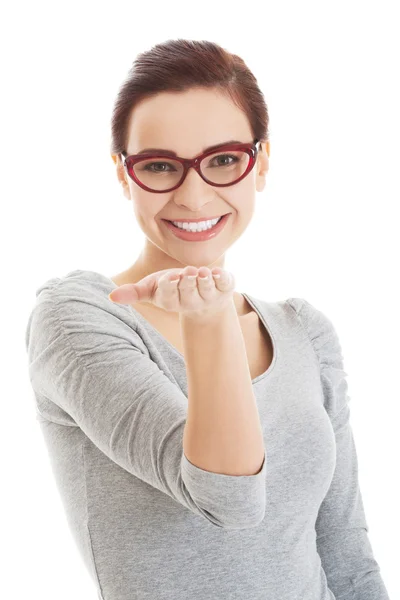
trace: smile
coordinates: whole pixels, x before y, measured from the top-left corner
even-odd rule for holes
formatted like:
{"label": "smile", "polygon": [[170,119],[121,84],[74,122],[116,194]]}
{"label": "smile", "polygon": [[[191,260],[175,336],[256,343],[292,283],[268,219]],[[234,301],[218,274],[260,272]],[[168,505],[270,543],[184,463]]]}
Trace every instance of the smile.
{"label": "smile", "polygon": [[[214,238],[223,230],[225,225],[231,213],[229,213],[219,218],[212,220],[211,223],[208,221],[193,223],[187,223],[184,225],[180,224],[180,226],[176,225],[172,222],[167,220],[161,220],[165,223],[169,230],[173,232],[177,238],[187,241],[205,241]],[[199,227],[198,231],[195,230]]]}

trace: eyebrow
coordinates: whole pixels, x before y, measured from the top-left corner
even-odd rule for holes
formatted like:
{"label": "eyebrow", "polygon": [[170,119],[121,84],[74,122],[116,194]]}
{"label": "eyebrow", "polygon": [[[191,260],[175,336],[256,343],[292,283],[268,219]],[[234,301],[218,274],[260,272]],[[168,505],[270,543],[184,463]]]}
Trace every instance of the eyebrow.
{"label": "eyebrow", "polygon": [[[136,154],[150,153],[148,152],[154,153],[158,153],[164,155],[173,157],[177,157],[177,153],[171,150],[159,148],[146,148],[141,150]],[[239,144],[244,142],[237,140],[231,140],[224,142],[210,146],[204,149],[203,149],[202,153],[208,152],[223,146],[230,144]]]}

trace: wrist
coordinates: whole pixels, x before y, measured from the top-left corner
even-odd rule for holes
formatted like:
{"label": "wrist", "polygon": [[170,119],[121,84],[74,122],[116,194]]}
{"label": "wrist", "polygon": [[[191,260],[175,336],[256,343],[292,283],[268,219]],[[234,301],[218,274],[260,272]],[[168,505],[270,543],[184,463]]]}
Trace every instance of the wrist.
{"label": "wrist", "polygon": [[228,314],[237,314],[235,304],[232,297],[231,300],[221,307],[217,308],[212,308],[205,310],[192,311],[180,312],[179,317],[180,323],[187,322],[192,322],[200,324],[215,323],[225,315]]}

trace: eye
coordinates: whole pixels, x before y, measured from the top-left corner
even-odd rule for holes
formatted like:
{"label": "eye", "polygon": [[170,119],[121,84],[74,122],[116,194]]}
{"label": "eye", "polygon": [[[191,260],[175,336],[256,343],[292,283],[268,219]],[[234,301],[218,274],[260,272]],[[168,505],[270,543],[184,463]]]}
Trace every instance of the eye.
{"label": "eye", "polygon": [[[239,160],[237,156],[229,154],[222,154],[214,157],[213,158],[211,162],[221,159],[225,159],[225,162],[221,164],[217,164],[216,166],[229,166],[235,163]],[[226,162],[226,159],[232,159],[232,161],[230,162]]]}
{"label": "eye", "polygon": [[165,162],[154,162],[150,163],[147,163],[143,169],[152,172],[160,173],[164,172],[168,172],[170,169],[166,170],[167,169],[160,169],[162,170],[156,169],[155,170],[151,168],[154,165],[159,165],[171,167],[171,169],[172,170],[176,170],[171,163]]}

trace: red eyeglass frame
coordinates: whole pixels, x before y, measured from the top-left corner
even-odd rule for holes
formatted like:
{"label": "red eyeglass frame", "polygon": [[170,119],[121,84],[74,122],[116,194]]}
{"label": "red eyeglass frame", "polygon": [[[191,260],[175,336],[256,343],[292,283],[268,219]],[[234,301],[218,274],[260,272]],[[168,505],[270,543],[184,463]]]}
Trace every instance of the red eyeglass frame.
{"label": "red eyeglass frame", "polygon": [[[126,156],[126,151],[119,154],[124,158],[123,165],[131,179],[142,188],[153,193],[165,193],[177,189],[183,182],[187,175],[189,168],[193,167],[204,181],[210,185],[217,187],[225,187],[233,185],[237,183],[247,176],[254,166],[256,162],[257,155],[260,148],[261,140],[255,139],[253,143],[222,145],[210,151],[200,154],[192,159],[188,159],[181,157],[171,157],[167,155],[152,153],[137,154]],[[206,157],[221,150],[244,150],[250,157],[249,163],[244,173],[235,182],[224,184],[218,184],[210,181],[200,172],[200,162]],[[165,190],[154,190],[148,187],[138,180],[133,169],[133,165],[142,160],[152,158],[161,158],[170,158],[183,164],[183,174],[181,180],[175,186]]]}

